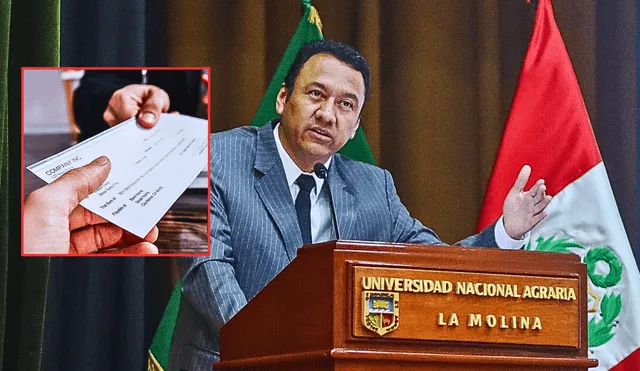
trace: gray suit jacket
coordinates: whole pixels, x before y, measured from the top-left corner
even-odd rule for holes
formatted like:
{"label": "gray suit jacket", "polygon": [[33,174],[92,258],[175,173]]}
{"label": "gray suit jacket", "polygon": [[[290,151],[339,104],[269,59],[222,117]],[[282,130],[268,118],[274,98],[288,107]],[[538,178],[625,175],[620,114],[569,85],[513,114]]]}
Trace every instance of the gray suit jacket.
{"label": "gray suit jacket", "polygon": [[[293,202],[272,132],[275,122],[260,128],[244,127],[211,135],[210,150],[210,237],[211,253],[209,257],[183,258],[180,263],[183,298],[172,343],[169,370],[211,370],[211,364],[219,358],[219,329],[295,258],[297,249],[303,245]],[[435,233],[410,216],[397,194],[390,173],[383,169],[346,158],[336,154],[329,169],[328,181],[337,227],[340,239],[431,244],[443,244]],[[458,243],[469,246],[496,246],[493,226]]]}

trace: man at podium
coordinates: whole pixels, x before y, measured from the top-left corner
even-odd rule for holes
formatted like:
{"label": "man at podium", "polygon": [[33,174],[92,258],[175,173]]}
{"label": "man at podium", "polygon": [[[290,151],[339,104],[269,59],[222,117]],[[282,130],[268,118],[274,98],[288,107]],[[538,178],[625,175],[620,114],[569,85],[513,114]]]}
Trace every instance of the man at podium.
{"label": "man at podium", "polygon": [[[355,49],[336,42],[324,40],[304,45],[291,67],[275,102],[279,118],[262,127],[243,127],[211,135],[210,179],[211,253],[210,257],[184,258],[180,263],[183,298],[172,344],[169,370],[206,370],[219,358],[219,329],[296,257],[296,250],[306,244],[342,239],[430,244],[443,244],[436,234],[410,215],[397,195],[392,177],[387,170],[345,158],[336,153],[354,134],[360,123],[360,114],[370,92],[368,63]],[[544,180],[540,180],[528,191],[523,190],[532,169],[524,166],[505,200],[502,217],[480,233],[457,243],[466,246],[495,246],[506,249],[517,249],[523,246],[529,231],[545,217],[544,209],[552,198],[545,194]]]}

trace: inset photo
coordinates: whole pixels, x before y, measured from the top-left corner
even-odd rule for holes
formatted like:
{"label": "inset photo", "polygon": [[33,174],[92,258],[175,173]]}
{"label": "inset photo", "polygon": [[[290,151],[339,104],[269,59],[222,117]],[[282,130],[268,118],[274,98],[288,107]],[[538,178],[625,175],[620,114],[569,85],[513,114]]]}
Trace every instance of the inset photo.
{"label": "inset photo", "polygon": [[92,68],[74,69],[52,68],[22,68],[22,153],[23,159],[22,256],[114,256],[209,256],[209,183],[208,179],[209,139],[209,68],[127,68]]}

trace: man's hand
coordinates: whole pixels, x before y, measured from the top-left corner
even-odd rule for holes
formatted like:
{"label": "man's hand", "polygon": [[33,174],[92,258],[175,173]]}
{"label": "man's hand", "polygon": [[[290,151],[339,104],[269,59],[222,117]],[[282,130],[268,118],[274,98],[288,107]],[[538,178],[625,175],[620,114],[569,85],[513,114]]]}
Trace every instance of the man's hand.
{"label": "man's hand", "polygon": [[111,166],[107,157],[100,157],[87,165],[67,172],[53,182],[31,193],[24,202],[24,254],[86,254],[96,252],[106,248],[120,248],[109,253],[150,254],[158,254],[157,246],[151,244],[158,238],[158,230],[155,226],[143,240],[80,206],[79,202],[97,189],[107,179]]}
{"label": "man's hand", "polygon": [[132,117],[137,116],[139,124],[146,128],[152,128],[157,122],[161,113],[168,112],[170,105],[169,95],[163,90],[155,86],[151,85],[132,84],[125,87],[114,92],[103,115],[105,122],[111,127]]}
{"label": "man's hand", "polygon": [[545,194],[546,186],[543,179],[539,179],[531,188],[529,191],[523,191],[531,173],[531,166],[525,165],[521,170],[512,188],[509,192],[505,199],[503,207],[504,224],[507,234],[512,238],[518,240],[522,238],[526,233],[530,231],[541,221],[547,216],[544,210],[551,200],[551,196]]}

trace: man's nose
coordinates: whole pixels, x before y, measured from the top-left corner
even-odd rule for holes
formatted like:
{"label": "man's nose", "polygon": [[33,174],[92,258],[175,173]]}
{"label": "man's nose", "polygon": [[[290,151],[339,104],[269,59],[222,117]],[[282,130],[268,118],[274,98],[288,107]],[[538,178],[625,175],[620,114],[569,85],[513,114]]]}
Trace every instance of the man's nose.
{"label": "man's nose", "polygon": [[324,121],[331,122],[335,121],[335,106],[333,97],[325,100],[318,110],[316,111],[316,115]]}

